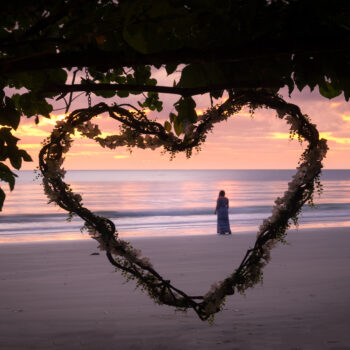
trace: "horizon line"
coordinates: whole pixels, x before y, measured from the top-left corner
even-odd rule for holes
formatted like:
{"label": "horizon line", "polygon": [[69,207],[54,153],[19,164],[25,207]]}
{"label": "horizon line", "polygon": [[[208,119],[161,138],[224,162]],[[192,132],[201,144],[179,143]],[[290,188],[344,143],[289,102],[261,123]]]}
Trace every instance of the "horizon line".
{"label": "horizon line", "polygon": [[[266,171],[276,170],[280,171],[285,170],[291,171],[292,170],[296,170],[296,168],[214,168],[189,169],[183,168],[173,169],[163,168],[159,168],[135,169],[132,168],[128,169],[68,169],[64,169],[68,172],[73,171],[219,171],[227,171],[231,170],[240,171],[257,171],[268,170]],[[330,168],[324,169],[323,167],[322,171],[333,170],[350,170],[350,168]],[[36,169],[18,169],[20,170],[15,169],[14,171],[29,171],[33,172],[38,170]]]}

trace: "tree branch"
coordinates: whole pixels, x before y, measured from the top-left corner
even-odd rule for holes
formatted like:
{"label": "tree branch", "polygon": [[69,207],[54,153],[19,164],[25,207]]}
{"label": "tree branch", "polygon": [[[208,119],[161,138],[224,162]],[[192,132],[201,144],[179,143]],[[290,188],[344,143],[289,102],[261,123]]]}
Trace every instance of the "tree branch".
{"label": "tree branch", "polygon": [[243,46],[225,47],[217,47],[208,50],[190,49],[180,49],[172,51],[148,54],[141,54],[128,48],[128,52],[109,52],[96,49],[89,49],[85,51],[75,52],[46,53],[31,57],[19,57],[0,59],[0,73],[7,73],[23,71],[29,71],[53,68],[82,67],[96,66],[105,69],[142,64],[154,65],[154,66],[171,63],[178,64],[217,62],[235,62],[250,61],[251,63],[266,58],[274,59],[277,56],[290,58],[292,54],[316,55],[324,53],[329,55],[350,53],[348,41],[341,38],[332,40],[332,42],[326,41],[320,42],[316,37],[313,42],[304,42],[301,44],[290,42],[272,42],[266,45],[266,42],[258,43],[248,43]]}
{"label": "tree branch", "polygon": [[[73,90],[70,94],[68,103],[66,103],[66,108],[65,113],[68,113],[69,110],[72,102],[73,100]],[[77,68],[73,73],[72,82],[73,85],[75,82],[76,76],[78,72]]]}
{"label": "tree branch", "polygon": [[231,89],[246,89],[269,88],[280,88],[284,86],[283,82],[271,81],[268,82],[264,81],[234,81],[230,83],[219,85],[214,85],[201,87],[187,88],[164,86],[138,85],[124,84],[83,84],[61,85],[49,86],[42,91],[46,93],[59,93],[62,95],[57,99],[60,99],[68,93],[77,92],[88,92],[86,93],[97,91],[119,91],[142,92],[154,92],[179,95],[184,96],[192,96],[220,90]]}

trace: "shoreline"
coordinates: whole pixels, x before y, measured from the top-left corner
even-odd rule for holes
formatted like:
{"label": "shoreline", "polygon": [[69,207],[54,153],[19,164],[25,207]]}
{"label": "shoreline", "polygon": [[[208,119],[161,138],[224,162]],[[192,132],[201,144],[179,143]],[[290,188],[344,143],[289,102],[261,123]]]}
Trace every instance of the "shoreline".
{"label": "shoreline", "polygon": [[[348,331],[350,312],[349,294],[350,286],[350,230],[346,228],[314,229],[291,230],[287,235],[287,245],[279,244],[272,252],[272,260],[264,270],[264,283],[248,290],[245,297],[238,294],[228,297],[224,310],[216,315],[214,325],[200,321],[192,310],[186,313],[178,312],[167,306],[155,305],[146,294],[135,288],[134,282],[126,283],[119,272],[115,272],[103,253],[98,251],[96,242],[92,240],[8,243],[0,244],[0,297],[2,301],[0,309],[0,349],[92,349],[110,350],[115,347],[122,349],[207,349],[280,350],[286,349],[315,350],[350,350],[350,335]],[[205,294],[213,283],[224,278],[236,268],[250,245],[254,243],[255,233],[228,236],[208,235],[196,236],[128,237],[129,241],[151,259],[157,271],[187,293]]]}
{"label": "shoreline", "polygon": [[[18,240],[18,241],[13,240],[5,241],[1,240],[1,234],[0,237],[0,247],[4,245],[29,244],[44,244],[46,243],[51,244],[60,243],[79,242],[94,241],[93,238],[89,237],[87,233],[81,238],[76,238],[74,235],[74,238],[50,239],[39,239],[44,237],[42,236],[35,236],[40,238],[31,240],[29,239]],[[131,240],[144,240],[153,239],[160,240],[170,238],[180,238],[178,239],[193,237],[205,237],[220,236],[216,233],[203,233],[201,234],[184,234],[178,235],[174,234],[162,235],[120,235],[119,238],[126,241]],[[350,233],[350,226],[325,226],[323,225],[319,227],[310,227],[302,228],[304,227],[296,228],[294,227],[288,230],[286,237],[288,241],[289,234],[293,233],[310,233],[326,231],[342,231],[346,230]],[[232,231],[232,236],[251,235],[256,235],[258,231],[248,230],[249,229],[241,231]],[[68,235],[65,237],[73,237]]]}

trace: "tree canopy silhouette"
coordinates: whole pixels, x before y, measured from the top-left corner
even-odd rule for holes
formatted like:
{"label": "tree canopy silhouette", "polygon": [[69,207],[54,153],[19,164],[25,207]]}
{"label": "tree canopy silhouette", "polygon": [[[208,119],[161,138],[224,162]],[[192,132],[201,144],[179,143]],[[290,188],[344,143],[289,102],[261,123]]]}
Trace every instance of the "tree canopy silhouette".
{"label": "tree canopy silhouette", "polygon": [[[347,102],[350,96],[350,8],[348,0],[223,0],[218,2],[209,0],[68,0],[62,1],[50,0],[30,2],[22,0],[1,3],[0,50],[0,178],[13,189],[16,176],[4,162],[8,159],[13,168],[20,169],[22,162],[32,160],[27,151],[18,149],[17,140],[11,133],[18,128],[21,117],[34,118],[37,122],[39,116],[49,117],[56,99],[64,99],[68,113],[74,93],[83,92],[127,102],[130,95],[139,95],[138,108],[163,111],[159,93],[176,94],[179,98],[175,105],[176,113],[171,113],[164,126],[166,130],[184,138],[189,137],[191,126],[198,121],[192,96],[208,93],[214,101],[226,93],[230,96],[244,93],[257,95],[261,91],[261,105],[267,93],[275,94],[286,85],[291,93],[294,89],[317,88],[327,99],[343,94]],[[161,69],[170,76],[170,83],[164,87],[154,78]],[[0,210],[5,198],[4,192],[0,187]],[[176,82],[170,75],[176,71]]]}
{"label": "tree canopy silhouette", "polygon": [[[56,100],[64,100],[67,119],[57,122],[50,136],[45,141],[39,155],[39,166],[43,176],[44,191],[50,199],[71,215],[80,215],[90,235],[98,241],[111,263],[123,272],[127,279],[134,279],[156,302],[184,309],[192,308],[203,321],[222,309],[226,296],[243,292],[262,280],[262,270],[269,260],[271,249],[284,238],[291,221],[296,221],[304,203],[311,201],[327,150],[326,140],[320,139],[316,128],[297,106],[286,102],[277,94],[281,88],[287,87],[290,95],[294,89],[315,88],[327,99],[343,94],[347,102],[350,96],[350,6],[348,0],[223,0],[219,2],[210,0],[41,0],[33,2],[13,0],[7,3],[1,2],[0,51],[0,179],[14,188],[16,174],[3,162],[8,160],[14,169],[20,169],[22,162],[32,160],[27,151],[17,148],[18,139],[11,134],[18,128],[21,117],[35,118],[36,123],[41,115],[49,118]],[[128,243],[119,238],[113,221],[95,214],[83,205],[82,198],[64,182],[63,160],[73,141],[71,136],[76,131],[106,147],[113,148],[121,146],[148,148],[162,147],[172,153],[184,151],[190,156],[192,149],[200,146],[215,123],[225,120],[245,106],[254,109],[264,107],[272,109],[290,125],[291,132],[306,140],[308,145],[301,158],[297,171],[283,196],[276,199],[271,216],[261,223],[254,247],[249,249],[237,269],[202,296],[190,296],[157,273],[150,261]],[[159,94],[176,94],[178,98],[174,105],[175,110],[163,124],[146,116],[145,109],[161,112],[164,106]],[[103,113],[120,122],[118,134],[103,138],[97,125],[90,123],[93,118]],[[194,95],[209,94],[212,104],[201,117],[197,116]],[[70,111],[75,94],[84,92],[88,97],[88,107]],[[91,107],[91,94],[105,98],[115,98],[113,103],[102,102]],[[170,82],[161,86],[154,77],[168,74]],[[137,106],[133,106],[128,98],[138,94]],[[6,194],[0,188],[0,210]]]}

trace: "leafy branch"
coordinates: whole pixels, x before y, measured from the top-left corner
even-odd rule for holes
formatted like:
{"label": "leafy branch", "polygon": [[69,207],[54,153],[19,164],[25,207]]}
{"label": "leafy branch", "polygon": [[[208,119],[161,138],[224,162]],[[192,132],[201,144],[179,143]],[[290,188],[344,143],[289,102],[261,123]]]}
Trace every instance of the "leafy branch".
{"label": "leafy branch", "polygon": [[[32,161],[30,155],[24,150],[18,149],[17,143],[19,139],[15,137],[11,134],[11,128],[4,127],[0,129],[0,180],[8,183],[11,191],[14,189],[15,181],[16,174],[11,171],[9,167],[1,162],[8,159],[13,167],[17,170],[21,168],[22,161]],[[6,196],[4,191],[0,187],[0,211],[2,210],[3,204]]]}
{"label": "leafy branch", "polygon": [[212,92],[221,91],[227,89],[255,89],[268,87],[269,88],[275,88],[279,89],[281,86],[281,82],[277,82],[255,81],[251,82],[247,81],[235,81],[227,84],[206,86],[193,88],[162,86],[157,85],[155,86],[140,85],[124,84],[93,84],[89,83],[83,84],[58,85],[54,86],[47,86],[43,92],[52,93],[62,93],[57,99],[58,100],[64,97],[67,93],[78,92],[118,91],[137,92],[153,92],[179,95],[184,96],[192,96]]}

